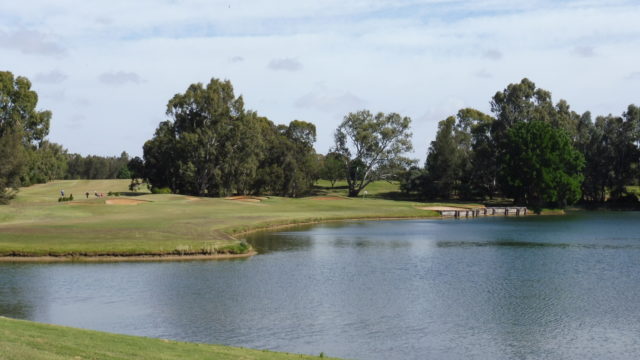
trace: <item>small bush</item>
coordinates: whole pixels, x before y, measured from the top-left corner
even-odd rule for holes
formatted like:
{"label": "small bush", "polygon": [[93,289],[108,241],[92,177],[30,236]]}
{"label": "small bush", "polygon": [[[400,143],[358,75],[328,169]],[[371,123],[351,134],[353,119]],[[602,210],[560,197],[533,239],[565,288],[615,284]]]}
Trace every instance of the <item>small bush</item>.
{"label": "small bush", "polygon": [[164,187],[160,188],[153,187],[152,186],[151,191],[153,194],[170,194],[173,192],[168,187]]}

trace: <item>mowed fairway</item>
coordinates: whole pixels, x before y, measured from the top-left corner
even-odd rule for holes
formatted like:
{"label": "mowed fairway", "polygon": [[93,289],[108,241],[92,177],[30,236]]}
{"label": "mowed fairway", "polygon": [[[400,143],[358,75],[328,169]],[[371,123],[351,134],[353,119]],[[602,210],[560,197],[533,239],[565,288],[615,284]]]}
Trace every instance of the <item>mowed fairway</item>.
{"label": "mowed fairway", "polygon": [[[178,195],[157,195],[146,193],[128,193],[128,180],[64,180],[22,188],[17,197],[10,205],[0,207],[0,256],[18,256],[175,255],[225,253],[242,253],[248,250],[233,234],[249,230],[289,224],[346,219],[403,218],[436,216],[434,212],[417,209],[423,204],[380,199],[374,197],[353,199],[336,196],[319,196],[297,199],[273,197],[229,199],[217,198],[200,198]],[[126,192],[129,196],[95,198],[94,192],[106,194],[110,191]],[[74,194],[74,202],[57,202],[61,189],[67,195]],[[87,200],[84,195],[87,190],[91,194]]]}
{"label": "mowed fairway", "polygon": [[208,359],[229,360],[233,359],[260,360],[316,359],[318,356],[312,356],[255,350],[216,345],[188,343],[105,333],[10,319],[0,317],[0,359],[11,359],[49,360],[68,359],[177,359]]}

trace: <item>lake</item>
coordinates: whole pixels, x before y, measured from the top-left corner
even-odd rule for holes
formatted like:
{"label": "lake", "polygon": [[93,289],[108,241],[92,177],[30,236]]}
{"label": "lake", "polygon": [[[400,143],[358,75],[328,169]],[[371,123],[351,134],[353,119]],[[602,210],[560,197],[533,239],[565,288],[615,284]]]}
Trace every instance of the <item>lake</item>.
{"label": "lake", "polygon": [[138,263],[114,263],[0,264],[0,315],[37,321],[126,334],[265,349],[358,359],[559,359],[610,358],[633,359],[640,357],[640,212],[577,212],[564,216],[494,217],[453,220],[422,220],[334,223],[290,229],[275,233],[256,233],[247,238],[261,254],[245,260]]}

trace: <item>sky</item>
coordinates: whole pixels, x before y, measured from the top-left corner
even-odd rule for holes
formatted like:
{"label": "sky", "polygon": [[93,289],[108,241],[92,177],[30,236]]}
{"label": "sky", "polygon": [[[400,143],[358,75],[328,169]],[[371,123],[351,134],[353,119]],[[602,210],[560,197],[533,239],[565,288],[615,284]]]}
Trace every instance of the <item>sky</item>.
{"label": "sky", "polygon": [[73,1],[69,0],[0,1],[0,69],[28,77],[39,96],[38,109],[53,111],[49,140],[62,144],[72,153],[118,156],[123,150],[134,156],[142,155],[142,144],[152,136],[159,122],[166,120],[166,104],[173,95],[184,92],[190,84],[217,78],[232,81],[236,95],[242,95],[247,107],[281,125],[296,119],[316,123],[318,138],[315,150],[325,154],[333,144],[333,132],[347,113],[365,109],[375,112],[396,112],[412,119],[413,157],[423,161],[440,121],[467,106],[489,113],[491,96],[525,77],[552,93],[554,101],[565,99],[576,112],[591,111],[594,115],[621,114],[629,104],[640,104],[640,0],[581,0],[476,1],[470,0],[280,0],[276,1],[146,0]]}

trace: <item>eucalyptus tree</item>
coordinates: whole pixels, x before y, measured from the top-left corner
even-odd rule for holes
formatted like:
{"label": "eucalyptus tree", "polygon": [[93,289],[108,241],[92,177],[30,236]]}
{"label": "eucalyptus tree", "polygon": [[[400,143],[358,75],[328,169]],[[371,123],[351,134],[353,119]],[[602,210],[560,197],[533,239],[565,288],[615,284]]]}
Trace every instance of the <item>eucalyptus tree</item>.
{"label": "eucalyptus tree", "polygon": [[475,109],[466,108],[460,110],[455,117],[451,116],[439,123],[436,138],[430,145],[425,166],[427,181],[423,183],[427,188],[420,192],[433,197],[449,198],[453,196],[467,199],[475,197],[491,196],[495,193],[497,171],[495,146],[490,133],[494,118]]}
{"label": "eucalyptus tree", "polygon": [[36,92],[31,89],[31,82],[25,77],[20,76],[16,77],[10,72],[4,71],[0,71],[0,136],[13,132],[18,132],[22,137],[24,144],[38,145],[48,135],[51,116],[51,112],[47,110],[41,111],[37,110],[38,96]]}
{"label": "eucalyptus tree", "polygon": [[520,83],[510,84],[503,90],[496,93],[490,102],[491,110],[494,113],[496,121],[493,123],[492,134],[495,140],[501,141],[505,138],[506,132],[513,126],[520,122],[530,122],[535,120],[547,122],[551,122],[555,110],[552,101],[550,92],[546,90],[536,87],[535,83],[524,77]]}
{"label": "eucalyptus tree", "polygon": [[[0,203],[6,203],[11,199],[19,186],[31,183],[31,176],[36,181],[46,181],[59,174],[57,167],[57,154],[58,148],[53,149],[50,143],[44,144],[43,154],[35,154],[43,143],[49,131],[51,112],[37,110],[38,96],[36,92],[31,89],[31,82],[25,77],[20,76],[16,77],[9,71],[0,71]],[[42,176],[36,172],[43,171],[47,172]],[[54,163],[47,163],[48,159]]]}
{"label": "eucalyptus tree", "polygon": [[235,97],[231,82],[212,79],[206,86],[201,83],[193,84],[182,94],[177,94],[168,102],[166,113],[171,119],[161,123],[152,139],[145,143],[144,153],[146,173],[153,187],[169,187],[173,192],[213,196],[228,194],[239,190],[244,192],[253,179],[258,162],[257,157],[260,150],[260,137],[255,124],[258,120],[255,113],[245,111],[242,97]]}
{"label": "eucalyptus tree", "polygon": [[333,151],[341,156],[344,162],[345,175],[348,185],[348,194],[351,198],[356,196],[371,182],[384,177],[383,169],[387,168],[389,164],[393,162],[404,153],[412,149],[410,126],[412,120],[408,117],[403,117],[396,113],[385,114],[381,112],[374,115],[368,109],[352,113],[348,113],[334,133],[335,145]]}
{"label": "eucalyptus tree", "polygon": [[569,136],[562,130],[555,129],[548,123],[541,121],[519,122],[507,131],[506,150],[500,164],[499,178],[506,195],[514,198],[516,202],[532,207],[537,213],[546,205],[561,208],[580,199],[581,193],[580,189],[583,179],[582,171],[584,164],[584,158],[572,145]]}
{"label": "eucalyptus tree", "polygon": [[438,123],[438,129],[435,140],[431,142],[428,153],[425,165],[428,189],[422,191],[430,197],[440,197],[448,200],[452,196],[461,171],[461,162],[467,160],[461,158],[455,131],[456,119],[453,115]]}
{"label": "eucalyptus tree", "polygon": [[206,86],[200,83],[193,84],[182,94],[176,94],[167,104],[167,115],[171,118],[161,123],[152,138],[144,144],[144,175],[154,188],[169,188],[172,192],[204,196],[224,196],[232,194],[256,194],[264,192],[287,196],[299,196],[309,191],[316,176],[316,159],[313,147],[316,137],[315,125],[294,119],[289,125],[275,125],[268,119],[258,115],[255,111],[245,110],[242,96],[236,97],[230,82],[212,79]]}
{"label": "eucalyptus tree", "polygon": [[333,189],[337,181],[345,179],[345,161],[340,154],[334,152],[330,152],[325,156],[323,157],[321,173],[321,178],[329,181]]}

